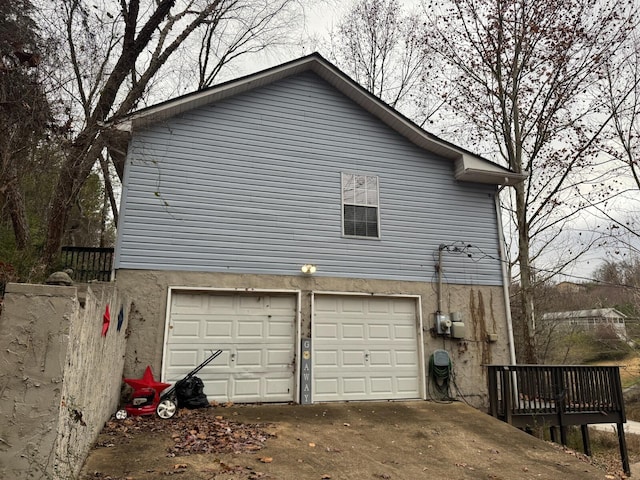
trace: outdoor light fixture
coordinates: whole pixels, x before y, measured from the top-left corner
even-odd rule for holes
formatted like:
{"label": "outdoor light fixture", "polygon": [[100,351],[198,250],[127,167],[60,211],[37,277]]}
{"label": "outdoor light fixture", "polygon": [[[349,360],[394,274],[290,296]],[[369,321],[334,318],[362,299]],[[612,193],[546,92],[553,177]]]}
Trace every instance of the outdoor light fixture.
{"label": "outdoor light fixture", "polygon": [[306,264],[301,267],[302,274],[303,273],[309,275],[314,274],[316,271],[317,270],[316,265],[310,264]]}

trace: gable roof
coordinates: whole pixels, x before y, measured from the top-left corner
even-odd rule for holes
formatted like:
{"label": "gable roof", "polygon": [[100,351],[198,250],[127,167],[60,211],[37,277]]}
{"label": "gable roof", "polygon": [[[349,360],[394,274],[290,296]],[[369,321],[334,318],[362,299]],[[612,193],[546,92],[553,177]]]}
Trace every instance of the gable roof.
{"label": "gable roof", "polygon": [[190,110],[204,106],[283,79],[303,72],[312,71],[336,89],[391,128],[419,147],[453,161],[454,165],[454,175],[457,180],[498,185],[512,185],[520,182],[526,178],[527,174],[519,174],[431,134],[369,92],[316,52],[304,57],[196,92],[184,95],[134,112],[114,124],[115,128],[130,132],[154,123],[165,120]]}

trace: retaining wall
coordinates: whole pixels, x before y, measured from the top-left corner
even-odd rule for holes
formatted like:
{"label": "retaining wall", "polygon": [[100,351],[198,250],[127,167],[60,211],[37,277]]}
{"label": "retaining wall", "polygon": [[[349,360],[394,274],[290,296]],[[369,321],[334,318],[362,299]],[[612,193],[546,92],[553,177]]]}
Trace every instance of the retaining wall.
{"label": "retaining wall", "polygon": [[[77,475],[97,434],[118,406],[126,342],[125,331],[130,303],[115,290],[114,284],[95,284],[75,287],[21,284],[8,284],[0,317],[0,460],[0,478],[25,479],[69,479]],[[111,320],[107,335],[101,336],[106,304],[110,306]],[[117,331],[118,313],[123,309],[123,326]]]}

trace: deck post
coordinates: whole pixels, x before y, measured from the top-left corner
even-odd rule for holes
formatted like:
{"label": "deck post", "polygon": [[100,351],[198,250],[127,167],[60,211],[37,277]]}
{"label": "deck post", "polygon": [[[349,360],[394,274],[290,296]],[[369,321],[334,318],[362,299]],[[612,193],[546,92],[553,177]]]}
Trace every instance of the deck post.
{"label": "deck post", "polygon": [[488,380],[489,402],[489,406],[490,414],[494,417],[498,418],[498,394],[497,379],[498,371],[490,366],[489,365],[488,372]]}
{"label": "deck post", "polygon": [[567,428],[564,419],[565,407],[566,391],[562,368],[553,367],[552,374],[554,389],[555,404],[554,406],[558,420],[557,423],[560,428],[560,432],[561,444],[565,446],[567,445]]}
{"label": "deck post", "polygon": [[590,438],[589,434],[588,425],[583,424],[583,425],[579,426],[581,427],[583,446],[583,450],[585,454],[586,455],[591,457],[592,453],[590,443]]}
{"label": "deck post", "polygon": [[505,421],[509,424],[513,424],[513,412],[512,403],[513,399],[512,382],[511,375],[508,368],[506,368],[506,374],[503,375],[503,387],[504,385],[503,398]]}
{"label": "deck post", "polygon": [[617,430],[619,445],[621,456],[623,470],[626,475],[629,476],[631,475],[629,460],[626,443],[626,440],[624,432],[624,423],[617,423]]}

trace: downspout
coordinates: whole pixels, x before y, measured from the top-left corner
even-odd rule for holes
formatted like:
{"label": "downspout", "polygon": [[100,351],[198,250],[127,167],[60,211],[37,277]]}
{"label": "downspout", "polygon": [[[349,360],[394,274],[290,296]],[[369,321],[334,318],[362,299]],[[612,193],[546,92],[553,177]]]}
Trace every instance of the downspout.
{"label": "downspout", "polygon": [[505,243],[499,197],[500,192],[504,189],[506,185],[502,185],[497,191],[495,197],[495,203],[498,228],[499,244],[500,258],[503,281],[503,291],[505,306],[505,314],[508,339],[510,361],[512,365],[516,365],[516,357],[514,341],[512,318],[510,309],[509,286],[509,281],[507,269],[507,260],[505,248]]}

